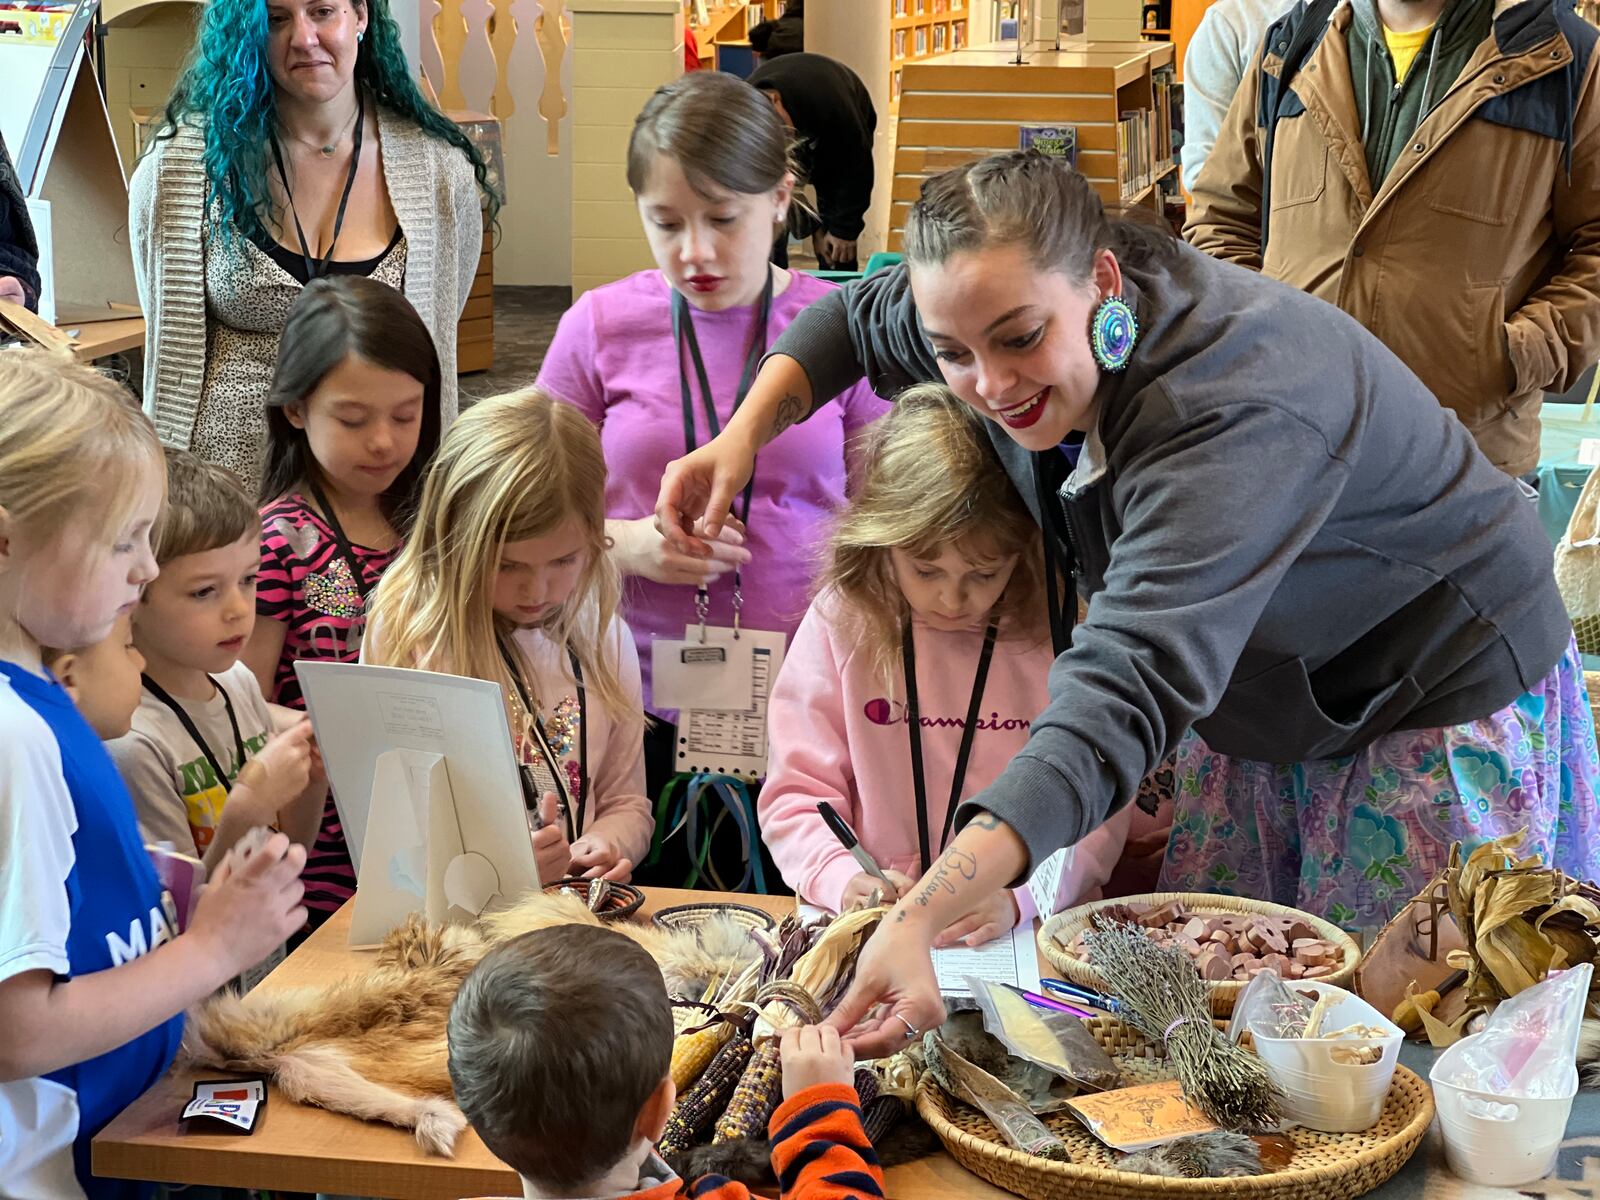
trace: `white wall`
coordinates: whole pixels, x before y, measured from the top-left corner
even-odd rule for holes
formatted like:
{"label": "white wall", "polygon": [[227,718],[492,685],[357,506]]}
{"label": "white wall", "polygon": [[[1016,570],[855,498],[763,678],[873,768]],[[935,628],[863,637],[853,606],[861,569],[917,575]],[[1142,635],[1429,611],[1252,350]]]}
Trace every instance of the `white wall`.
{"label": "white wall", "polygon": [[[518,30],[507,73],[515,112],[501,121],[508,202],[500,214],[501,234],[495,249],[495,283],[503,285],[569,285],[571,278],[571,205],[572,167],[570,114],[561,120],[560,156],[547,155],[547,124],[537,111],[546,73],[533,28],[542,6],[535,0],[516,0],[509,8]],[[470,109],[490,114],[497,69],[487,40],[486,25],[491,9],[487,0],[467,0],[463,7],[470,35],[461,60],[461,85]],[[432,81],[442,79],[442,69],[431,28],[439,7],[435,0],[419,0],[419,29],[430,32],[420,39],[422,67]],[[563,94],[571,95],[571,46],[563,62]]]}
{"label": "white wall", "polygon": [[858,262],[886,248],[895,142],[895,122],[890,110],[889,85],[890,63],[889,21],[887,0],[808,0],[805,12],[805,49],[834,59],[850,67],[863,80],[879,116],[874,143],[875,180],[873,194],[858,249]]}

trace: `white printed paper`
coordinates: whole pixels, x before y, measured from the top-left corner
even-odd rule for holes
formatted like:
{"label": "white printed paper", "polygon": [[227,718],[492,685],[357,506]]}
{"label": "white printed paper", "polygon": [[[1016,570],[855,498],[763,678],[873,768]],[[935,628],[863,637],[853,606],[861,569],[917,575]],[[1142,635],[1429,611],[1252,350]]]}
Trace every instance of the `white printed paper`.
{"label": "white printed paper", "polygon": [[683,641],[655,638],[651,646],[653,671],[652,688],[653,702],[661,708],[748,712],[754,703],[752,657],[752,642],[745,637],[737,641],[711,638],[709,627],[705,643],[698,636],[698,626],[694,626]]}
{"label": "white printed paper", "polygon": [[198,1082],[194,1086],[194,1095],[183,1111],[182,1118],[204,1117],[218,1121],[247,1133],[253,1131],[260,1107],[266,1099],[265,1084],[259,1080]]}
{"label": "white printed paper", "polygon": [[1600,438],[1585,438],[1580,440],[1577,456],[1577,460],[1580,465],[1593,466],[1600,466]]}
{"label": "white printed paper", "polygon": [[965,982],[968,977],[975,977],[990,983],[1004,983],[1036,992],[1041,985],[1033,922],[1026,922],[1015,927],[1009,933],[976,948],[961,946],[933,950],[933,964],[942,996],[970,999],[971,993]]}
{"label": "white printed paper", "polygon": [[1055,852],[1040,864],[1028,881],[1028,887],[1040,919],[1046,919],[1070,906],[1075,897],[1063,894],[1063,886],[1071,887],[1071,870],[1075,856],[1075,847],[1065,847]]}
{"label": "white printed paper", "polygon": [[[686,708],[679,710],[677,764],[679,772],[711,772],[758,779],[765,775],[768,755],[767,704],[771,686],[783,662],[786,638],[782,633],[741,628],[737,640],[731,627],[707,627],[708,640],[721,644],[741,643],[750,647],[750,675],[753,703],[747,711]],[[696,623],[687,627],[685,638],[698,638],[699,627]]]}

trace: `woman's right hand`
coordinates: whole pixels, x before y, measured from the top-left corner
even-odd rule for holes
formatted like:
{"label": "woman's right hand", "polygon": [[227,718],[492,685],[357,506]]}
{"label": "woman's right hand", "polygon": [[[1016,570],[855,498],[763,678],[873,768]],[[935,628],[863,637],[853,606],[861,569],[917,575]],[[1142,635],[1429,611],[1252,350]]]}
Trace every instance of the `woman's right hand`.
{"label": "woman's right hand", "polygon": [[560,819],[559,800],[554,792],[545,792],[539,804],[539,816],[542,827],[532,833],[532,843],[541,884],[550,884],[567,877],[571,867],[571,851]]}
{"label": "woman's right hand", "polygon": [[[869,873],[863,871],[854,876],[847,884],[842,897],[841,911],[847,911],[869,903],[875,892],[885,892],[882,881]],[[884,873],[894,886],[893,890],[884,893],[880,903],[893,904],[914,886],[914,881],[906,875],[891,869],[885,869]]]}
{"label": "woman's right hand", "polygon": [[713,546],[706,538],[717,538],[729,518],[734,498],[754,474],[756,446],[738,437],[731,422],[716,438],[668,464],[663,476],[654,518],[656,529],[676,553],[704,560],[714,556]]}
{"label": "woman's right hand", "polygon": [[613,542],[611,556],[622,575],[640,576],[659,583],[673,585],[702,586],[751,561],[751,552],[745,548],[744,526],[730,515],[716,536],[706,533],[703,521],[694,523],[693,532],[710,550],[709,556],[692,555],[676,549],[659,530],[657,520],[652,517],[629,520],[608,520],[607,531]]}
{"label": "woman's right hand", "polygon": [[208,945],[207,958],[219,964],[224,982],[261,963],[306,923],[307,911],[302,902],[305,887],[300,877],[306,858],[306,849],[279,832],[270,836],[259,848],[249,852],[235,846],[201,891],[192,922],[183,937],[197,939]]}

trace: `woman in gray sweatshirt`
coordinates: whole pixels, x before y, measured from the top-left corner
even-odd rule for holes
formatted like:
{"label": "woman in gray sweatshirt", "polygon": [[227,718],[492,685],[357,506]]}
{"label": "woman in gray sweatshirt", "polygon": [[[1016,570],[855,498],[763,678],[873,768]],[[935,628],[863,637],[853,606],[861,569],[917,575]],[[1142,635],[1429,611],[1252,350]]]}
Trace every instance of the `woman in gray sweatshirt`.
{"label": "woman in gray sweatshirt", "polygon": [[[1529,828],[1523,847],[1583,879],[1600,876],[1595,735],[1570,627],[1552,578],[1550,546],[1523,491],[1484,460],[1465,431],[1382,344],[1336,307],[1178,244],[1164,229],[1108,215],[1083,177],[1050,158],[1013,152],[949,172],[926,183],[907,223],[907,267],[872,276],[812,306],[780,338],[740,411],[717,440],[668,468],[657,519],[676,544],[702,551],[684,529],[702,511],[715,529],[765,441],[865,373],[880,394],[941,377],[983,419],[1008,473],[1032,508],[1066,586],[1052,615],[1057,646],[1048,706],[1004,774],[957,813],[954,836],[923,880],[899,899],[833,1022],[848,1029],[877,1001],[890,1010],[863,1048],[885,1050],[942,1019],[928,949],[985,925],[995,896],[1130,801],[1146,772],[1177,750],[1179,788],[1163,886],[1235,892],[1313,909],[1356,929],[1384,923],[1445,863],[1451,843]],[[1088,600],[1087,618],[1073,629],[1077,594]]]}

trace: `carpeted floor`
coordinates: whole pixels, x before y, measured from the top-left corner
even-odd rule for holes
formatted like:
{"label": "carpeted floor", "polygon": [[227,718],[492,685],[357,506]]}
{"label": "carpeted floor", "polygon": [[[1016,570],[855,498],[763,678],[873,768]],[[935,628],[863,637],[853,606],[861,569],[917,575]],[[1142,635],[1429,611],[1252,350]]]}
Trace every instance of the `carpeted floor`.
{"label": "carpeted floor", "polygon": [[555,333],[560,317],[569,305],[570,289],[562,287],[501,286],[495,287],[495,332],[494,364],[489,370],[461,376],[460,383],[463,406],[471,401],[528,386],[534,382],[546,351]]}

